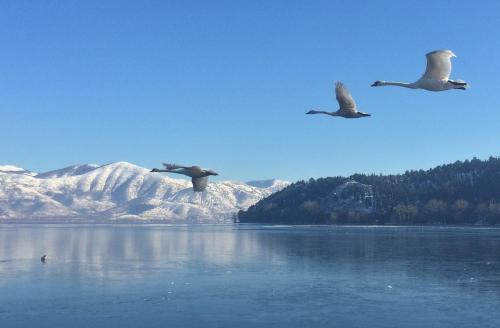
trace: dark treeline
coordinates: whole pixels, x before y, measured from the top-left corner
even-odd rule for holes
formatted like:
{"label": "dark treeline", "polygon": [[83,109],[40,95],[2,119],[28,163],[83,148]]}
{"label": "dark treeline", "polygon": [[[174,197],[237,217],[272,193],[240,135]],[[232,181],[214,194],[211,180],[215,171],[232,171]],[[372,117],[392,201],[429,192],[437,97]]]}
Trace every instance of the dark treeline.
{"label": "dark treeline", "polygon": [[428,170],[408,171],[403,174],[393,175],[373,175],[355,174],[349,177],[330,177],[297,182],[257,203],[246,211],[240,211],[237,216],[240,222],[256,223],[260,222],[273,223],[308,224],[484,224],[500,224],[500,159],[491,157],[485,161],[474,159],[441,166]]}

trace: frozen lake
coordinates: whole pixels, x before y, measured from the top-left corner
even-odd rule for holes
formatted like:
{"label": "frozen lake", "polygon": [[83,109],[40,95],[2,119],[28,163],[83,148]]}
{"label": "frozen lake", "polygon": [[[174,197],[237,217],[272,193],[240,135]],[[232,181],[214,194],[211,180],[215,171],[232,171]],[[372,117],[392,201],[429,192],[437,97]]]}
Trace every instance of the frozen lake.
{"label": "frozen lake", "polygon": [[[373,227],[222,225],[38,225],[4,224],[0,226],[0,324],[2,328],[13,327],[253,327],[498,327],[500,320],[500,229],[487,228],[393,227]],[[39,260],[43,254],[49,255],[46,264]]]}

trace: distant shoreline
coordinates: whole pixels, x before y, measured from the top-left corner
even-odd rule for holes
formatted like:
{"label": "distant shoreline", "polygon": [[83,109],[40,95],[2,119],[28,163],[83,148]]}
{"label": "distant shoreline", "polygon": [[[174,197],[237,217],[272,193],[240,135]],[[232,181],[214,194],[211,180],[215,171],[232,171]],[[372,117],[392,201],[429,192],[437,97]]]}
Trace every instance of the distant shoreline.
{"label": "distant shoreline", "polygon": [[406,225],[390,223],[382,224],[320,224],[300,223],[286,224],[288,223],[266,222],[251,223],[249,222],[242,223],[224,222],[215,222],[211,221],[203,222],[189,222],[175,221],[155,220],[113,220],[105,221],[83,220],[52,220],[48,221],[17,219],[0,219],[0,226],[5,225],[134,225],[138,226],[157,225],[194,226],[206,226],[210,225],[219,226],[246,226],[299,227],[305,227],[309,226],[314,227],[379,227],[383,228],[398,227],[434,227],[479,228],[500,228],[500,224],[423,224],[419,225],[411,224]]}

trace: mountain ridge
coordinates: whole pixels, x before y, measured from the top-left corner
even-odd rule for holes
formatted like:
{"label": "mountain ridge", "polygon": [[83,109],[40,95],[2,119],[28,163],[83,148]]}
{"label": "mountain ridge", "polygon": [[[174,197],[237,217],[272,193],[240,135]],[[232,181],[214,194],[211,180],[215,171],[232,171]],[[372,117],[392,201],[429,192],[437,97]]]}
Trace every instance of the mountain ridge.
{"label": "mountain ridge", "polygon": [[184,179],[176,179],[166,175],[153,173],[148,169],[126,162],[115,162],[100,166],[95,164],[75,165],[34,175],[19,174],[8,171],[0,171],[0,219],[40,219],[49,220],[57,218],[76,219],[88,219],[101,221],[127,219],[146,220],[160,220],[180,222],[212,222],[229,220],[238,211],[246,208],[264,197],[268,196],[288,182],[280,181],[279,185],[274,184],[266,188],[255,187],[242,182],[223,181],[210,183],[205,192],[196,194],[192,189],[191,182]]}

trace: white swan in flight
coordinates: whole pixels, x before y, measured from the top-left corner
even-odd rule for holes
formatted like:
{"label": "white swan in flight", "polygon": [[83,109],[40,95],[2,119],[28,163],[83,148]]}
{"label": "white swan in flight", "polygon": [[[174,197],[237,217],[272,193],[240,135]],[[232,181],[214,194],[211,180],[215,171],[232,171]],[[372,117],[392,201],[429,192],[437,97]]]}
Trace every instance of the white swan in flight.
{"label": "white swan in flight", "polygon": [[165,169],[161,169],[153,168],[150,172],[164,172],[182,174],[188,176],[192,178],[193,190],[197,192],[201,192],[205,190],[208,184],[208,177],[211,175],[217,176],[218,174],[211,170],[203,169],[198,166],[192,166],[190,167],[173,164],[164,164]]}
{"label": "white swan in flight", "polygon": [[411,83],[395,82],[377,81],[372,84],[371,87],[392,85],[414,89],[424,89],[430,91],[442,91],[452,89],[458,89],[465,90],[469,86],[465,81],[459,80],[453,80],[449,79],[452,67],[451,62],[451,58],[457,56],[450,50],[438,50],[429,53],[426,55],[427,63],[426,71],[420,79],[415,82]]}
{"label": "white swan in flight", "polygon": [[363,112],[357,111],[356,103],[347,89],[344,84],[340,82],[336,82],[335,90],[336,98],[338,102],[340,107],[338,111],[332,112],[312,110],[305,114],[324,114],[332,116],[337,116],[347,118],[359,118],[368,116],[372,116],[370,114]]}

